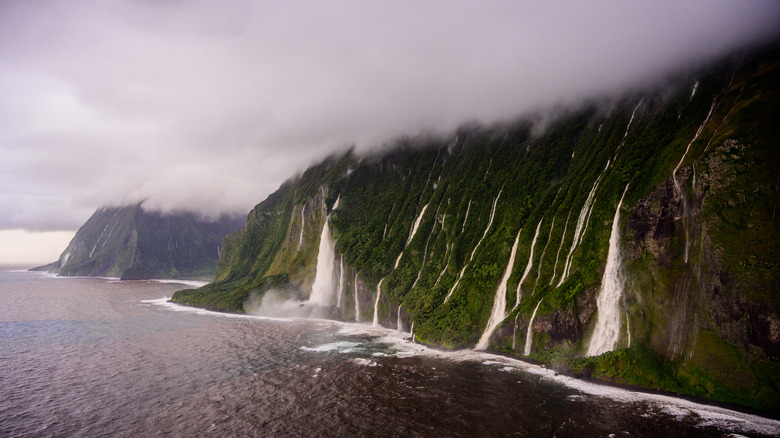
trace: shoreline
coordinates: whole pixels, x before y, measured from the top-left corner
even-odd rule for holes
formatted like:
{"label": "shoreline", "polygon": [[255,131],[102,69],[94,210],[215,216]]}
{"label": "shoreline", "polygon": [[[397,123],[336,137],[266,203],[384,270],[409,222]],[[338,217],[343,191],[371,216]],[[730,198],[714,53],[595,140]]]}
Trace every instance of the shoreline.
{"label": "shoreline", "polygon": [[693,415],[699,417],[702,426],[712,425],[733,428],[745,433],[755,433],[765,435],[780,435],[780,415],[733,404],[663,391],[589,378],[576,376],[572,373],[564,373],[554,370],[539,362],[513,356],[505,352],[467,349],[450,350],[431,346],[412,341],[409,332],[401,332],[390,328],[355,322],[310,318],[278,318],[212,310],[171,302],[167,296],[159,299],[143,300],[144,303],[160,305],[172,311],[183,311],[215,316],[273,321],[298,322],[306,321],[330,324],[339,328],[339,333],[347,335],[365,335],[376,337],[379,342],[387,342],[398,348],[397,357],[425,356],[456,361],[475,361],[487,365],[503,365],[502,371],[520,371],[535,375],[590,396],[605,397],[622,403],[641,402],[657,405],[660,410],[679,419]]}

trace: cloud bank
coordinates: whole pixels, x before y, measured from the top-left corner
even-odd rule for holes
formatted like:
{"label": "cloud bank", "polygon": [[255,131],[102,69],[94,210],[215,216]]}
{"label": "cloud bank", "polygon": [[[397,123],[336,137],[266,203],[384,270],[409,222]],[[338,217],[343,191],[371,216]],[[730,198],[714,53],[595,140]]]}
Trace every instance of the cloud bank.
{"label": "cloud bank", "polygon": [[546,105],[566,103],[635,86],[676,68],[695,66],[725,52],[776,36],[780,27],[780,3],[767,1],[539,2],[522,1],[262,2],[247,0],[74,0],[68,1],[12,0],[0,3],[0,201],[0,229],[74,230],[99,206],[147,199],[147,206],[165,209],[188,208],[212,215],[222,211],[246,212],[273,191],[284,179],[336,149],[357,145],[358,149],[373,147],[393,136],[425,130],[450,130],[467,120],[500,121]]}

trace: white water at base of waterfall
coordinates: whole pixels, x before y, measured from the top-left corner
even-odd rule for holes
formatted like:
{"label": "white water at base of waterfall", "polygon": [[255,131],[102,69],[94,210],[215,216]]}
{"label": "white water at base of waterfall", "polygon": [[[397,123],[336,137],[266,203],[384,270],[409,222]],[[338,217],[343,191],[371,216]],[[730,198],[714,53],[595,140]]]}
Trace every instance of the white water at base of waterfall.
{"label": "white water at base of waterfall", "polygon": [[332,304],[334,292],[334,272],[335,256],[328,223],[328,218],[326,218],[323,225],[320,240],[315,278],[309,300],[311,303],[323,306],[328,306]]}
{"label": "white water at base of waterfall", "polygon": [[356,322],[360,322],[360,310],[359,306],[358,287],[358,276],[356,272],[354,282],[354,292],[355,314],[355,320]]}
{"label": "white water at base of waterfall", "polygon": [[625,194],[628,188],[628,184],[618,204],[613,221],[609,242],[609,248],[606,265],[602,280],[602,284],[597,299],[597,322],[587,350],[587,356],[596,356],[613,350],[617,344],[619,338],[621,326],[620,304],[623,292],[623,281],[621,269],[620,238],[619,224],[620,220],[620,211]]}
{"label": "white water at base of waterfall", "polygon": [[533,334],[533,322],[537,313],[538,309],[540,305],[543,300],[543,297],[538,303],[533,312],[527,329],[525,345],[524,350],[524,355],[529,356],[531,352],[532,345],[533,339],[532,340]]}
{"label": "white water at base of waterfall", "polygon": [[534,249],[539,233],[543,218],[542,218],[538,224],[536,228],[535,234],[531,244],[531,247],[528,262],[524,271],[523,275],[520,280],[517,287],[516,294],[516,302],[514,308],[515,308],[519,305],[522,295],[522,284],[531,270],[533,266],[533,257]]}
{"label": "white water at base of waterfall", "polygon": [[499,198],[500,198],[502,192],[502,188],[494,201],[492,206],[488,224],[483,233],[483,234],[478,242],[475,246],[471,253],[468,261],[464,265],[455,283],[445,297],[444,303],[446,303],[449,299],[455,290],[463,276],[465,272],[466,268],[473,259],[474,255],[490,229],[493,222],[495,211],[496,206]]}
{"label": "white water at base of waterfall", "polygon": [[521,229],[517,235],[513,245],[508,263],[494,298],[492,311],[486,327],[475,348],[478,350],[483,350],[487,348],[491,334],[500,323],[505,319],[506,297],[507,283],[512,272],[514,264]]}

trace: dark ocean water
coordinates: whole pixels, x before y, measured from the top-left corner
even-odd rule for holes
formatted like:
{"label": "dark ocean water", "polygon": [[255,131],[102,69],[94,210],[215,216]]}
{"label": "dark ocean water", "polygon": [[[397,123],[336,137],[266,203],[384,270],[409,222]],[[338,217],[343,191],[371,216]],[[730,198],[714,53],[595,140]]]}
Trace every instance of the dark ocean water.
{"label": "dark ocean water", "polygon": [[315,320],[278,320],[231,316],[176,307],[164,300],[183,285],[143,281],[122,282],[108,279],[60,278],[0,267],[0,437],[209,436],[384,436],[415,437],[452,436],[729,436],[779,435],[780,422],[667,397],[642,394],[590,384],[554,374],[548,370],[506,358],[468,351],[444,353],[406,342],[408,335],[364,325]]}

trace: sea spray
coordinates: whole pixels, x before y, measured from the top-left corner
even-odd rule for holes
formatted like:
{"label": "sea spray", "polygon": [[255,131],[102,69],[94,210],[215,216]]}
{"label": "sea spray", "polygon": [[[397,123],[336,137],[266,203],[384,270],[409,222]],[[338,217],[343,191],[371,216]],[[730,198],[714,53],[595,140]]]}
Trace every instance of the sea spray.
{"label": "sea spray", "polygon": [[328,223],[328,218],[326,217],[323,226],[320,239],[315,278],[309,300],[310,303],[316,304],[322,306],[331,306],[334,292],[334,272],[335,256]]}
{"label": "sea spray", "polygon": [[530,252],[528,262],[524,271],[523,275],[520,280],[517,287],[516,292],[516,302],[514,308],[515,308],[519,305],[522,295],[522,291],[521,287],[527,276],[531,270],[533,265],[533,257],[534,249],[539,233],[543,218],[539,222],[536,228],[535,234],[531,244]]}
{"label": "sea spray", "polygon": [[444,303],[446,303],[449,299],[455,290],[463,276],[465,272],[466,268],[473,259],[474,255],[490,229],[493,222],[496,206],[499,198],[500,198],[502,192],[502,188],[499,192],[492,205],[491,211],[488,223],[480,239],[477,243],[472,251],[468,260],[464,265],[455,283],[445,297]]}
{"label": "sea spray", "polygon": [[532,345],[533,339],[533,322],[537,313],[538,309],[540,305],[543,300],[543,297],[537,304],[533,312],[530,320],[528,326],[526,336],[524,351],[524,356],[529,356],[531,352]]}
{"label": "sea spray", "polygon": [[521,229],[518,233],[513,245],[508,263],[501,281],[495,295],[491,315],[488,321],[486,328],[476,346],[476,350],[483,350],[487,348],[490,337],[492,333],[498,325],[505,317],[507,283],[511,275],[515,260]]}
{"label": "sea spray", "polygon": [[602,284],[597,299],[597,322],[587,350],[587,356],[596,356],[614,349],[618,341],[621,327],[620,303],[622,298],[623,280],[621,271],[620,238],[619,226],[621,205],[629,185],[627,185],[618,204],[613,221],[609,242],[609,248],[606,265],[602,280]]}

